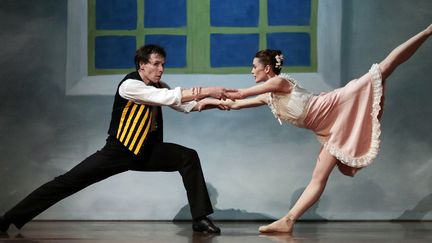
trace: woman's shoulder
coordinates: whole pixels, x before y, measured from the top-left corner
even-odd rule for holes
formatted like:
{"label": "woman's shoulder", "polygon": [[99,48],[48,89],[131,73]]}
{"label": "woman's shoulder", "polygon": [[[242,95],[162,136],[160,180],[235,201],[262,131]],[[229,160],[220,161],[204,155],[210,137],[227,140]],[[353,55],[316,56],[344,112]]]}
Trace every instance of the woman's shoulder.
{"label": "woman's shoulder", "polygon": [[294,78],[289,75],[291,74],[286,73],[282,73],[277,76],[278,77],[284,79],[288,81],[293,84],[298,84],[298,83]]}
{"label": "woman's shoulder", "polygon": [[288,83],[290,87],[291,86],[295,83],[291,80],[291,78],[289,77],[280,75],[276,75],[278,76],[275,76],[267,80],[266,83],[278,84],[278,85],[286,83]]}
{"label": "woman's shoulder", "polygon": [[273,91],[272,92],[276,94],[289,94],[292,90],[295,85],[296,87],[296,83],[289,77],[283,75],[279,75],[274,77],[273,77],[267,81],[268,84],[273,87]]}

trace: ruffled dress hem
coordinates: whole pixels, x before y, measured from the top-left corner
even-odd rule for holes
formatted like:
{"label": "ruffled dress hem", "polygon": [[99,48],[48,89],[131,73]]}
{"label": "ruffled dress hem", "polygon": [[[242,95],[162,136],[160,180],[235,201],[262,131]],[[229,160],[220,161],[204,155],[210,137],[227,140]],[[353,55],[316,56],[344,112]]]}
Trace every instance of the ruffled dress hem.
{"label": "ruffled dress hem", "polygon": [[373,99],[371,116],[372,118],[372,131],[371,138],[370,147],[367,153],[361,156],[357,157],[353,157],[347,154],[335,146],[322,139],[318,139],[323,146],[323,148],[331,154],[336,158],[342,163],[347,165],[351,167],[359,168],[367,166],[375,159],[379,151],[380,145],[380,139],[381,129],[380,122],[378,118],[381,108],[381,98],[383,93],[382,80],[380,69],[378,64],[373,64],[369,72],[372,78]]}

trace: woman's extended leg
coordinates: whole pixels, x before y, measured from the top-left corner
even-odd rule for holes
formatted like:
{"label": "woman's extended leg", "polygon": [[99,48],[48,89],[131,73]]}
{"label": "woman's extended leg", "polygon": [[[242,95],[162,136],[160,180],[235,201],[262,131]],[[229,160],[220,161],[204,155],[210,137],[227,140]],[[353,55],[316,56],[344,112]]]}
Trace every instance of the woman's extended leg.
{"label": "woman's extended leg", "polygon": [[390,76],[393,71],[401,64],[410,58],[417,50],[423,43],[425,41],[432,35],[432,23],[424,30],[412,37],[408,40],[397,47],[379,64],[381,70],[383,83],[389,75]]}
{"label": "woman's extended leg", "polygon": [[337,159],[325,150],[321,148],[317,161],[316,165],[313,172],[312,178],[308,185],[302,194],[288,214],[282,218],[266,226],[260,226],[259,231],[263,233],[280,232],[292,232],[293,226],[297,218],[298,218],[318,200],[324,190],[327,181],[331,172],[337,163]]}

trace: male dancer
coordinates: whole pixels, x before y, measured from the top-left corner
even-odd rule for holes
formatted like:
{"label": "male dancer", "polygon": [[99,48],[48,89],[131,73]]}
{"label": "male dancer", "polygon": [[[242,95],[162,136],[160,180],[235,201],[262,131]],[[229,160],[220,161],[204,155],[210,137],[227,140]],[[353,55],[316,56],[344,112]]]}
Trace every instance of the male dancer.
{"label": "male dancer", "polygon": [[193,219],[192,229],[198,232],[219,233],[220,231],[207,216],[213,212],[197,151],[176,144],[163,142],[163,126],[161,106],[169,106],[179,111],[187,112],[199,110],[200,103],[196,101],[207,97],[224,98],[225,89],[217,87],[182,89],[178,87],[171,90],[161,79],[164,69],[166,54],[162,48],[156,45],[144,45],[136,51],[135,60],[136,70],[125,77],[118,86],[113,105],[111,121],[105,146],[99,151],[90,156],[66,173],[57,177],[35,190],[10,210],[0,217],[0,231],[6,233],[11,223],[20,229],[28,222],[54,204],[90,185],[112,176],[129,170],[140,171],[178,171],[182,177]]}

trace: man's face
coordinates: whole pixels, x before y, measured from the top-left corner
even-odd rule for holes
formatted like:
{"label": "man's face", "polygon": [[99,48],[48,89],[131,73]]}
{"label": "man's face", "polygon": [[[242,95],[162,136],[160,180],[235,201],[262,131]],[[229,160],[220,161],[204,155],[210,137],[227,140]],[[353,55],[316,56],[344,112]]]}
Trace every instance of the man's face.
{"label": "man's face", "polygon": [[161,79],[162,75],[164,71],[165,59],[164,57],[158,54],[153,54],[150,55],[150,57],[148,63],[145,63],[141,62],[140,65],[140,73],[143,79],[147,84],[147,82],[158,83]]}

